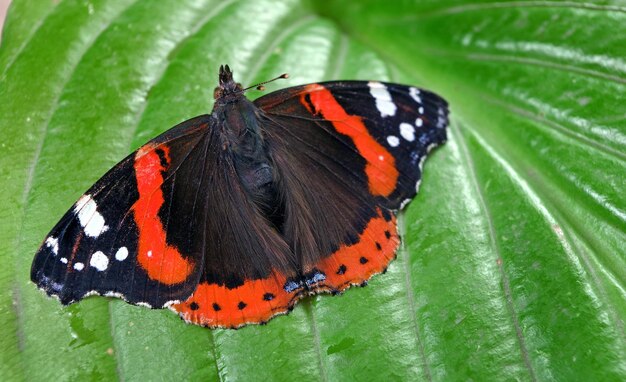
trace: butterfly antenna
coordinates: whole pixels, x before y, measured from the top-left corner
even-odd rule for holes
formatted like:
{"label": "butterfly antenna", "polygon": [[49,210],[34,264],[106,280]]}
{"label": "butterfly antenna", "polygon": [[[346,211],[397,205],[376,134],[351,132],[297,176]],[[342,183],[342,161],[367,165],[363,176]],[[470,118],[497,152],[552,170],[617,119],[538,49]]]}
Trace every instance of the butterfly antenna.
{"label": "butterfly antenna", "polygon": [[265,90],[265,84],[272,82],[279,79],[285,79],[289,78],[289,73],[285,73],[281,75],[272,79],[250,86],[242,90],[242,92],[244,92],[250,89],[255,88],[261,91]]}

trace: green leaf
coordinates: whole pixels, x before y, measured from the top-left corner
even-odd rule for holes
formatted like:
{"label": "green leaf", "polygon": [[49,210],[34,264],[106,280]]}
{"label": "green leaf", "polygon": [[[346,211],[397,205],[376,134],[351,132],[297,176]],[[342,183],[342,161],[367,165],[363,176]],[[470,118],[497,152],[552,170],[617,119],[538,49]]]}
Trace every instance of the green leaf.
{"label": "green leaf", "polygon": [[[373,1],[228,1],[67,0],[61,1],[14,1],[8,15],[0,49],[0,228],[0,380],[218,380],[626,380],[626,172],[626,59],[626,10],[616,1],[506,1],[477,3],[457,0],[409,2]],[[244,85],[288,71],[292,77],[269,88],[333,79],[378,79],[421,85],[443,94],[451,103],[450,141],[427,161],[421,192],[402,217],[404,247],[385,275],[375,277],[367,288],[354,288],[340,297],[319,296],[302,301],[289,316],[239,330],[212,330],[186,325],[169,311],[153,311],[97,296],[66,308],[39,292],[29,280],[30,262],[43,237],[81,193],[128,152],[179,121],[210,111],[218,66],[227,62]]]}

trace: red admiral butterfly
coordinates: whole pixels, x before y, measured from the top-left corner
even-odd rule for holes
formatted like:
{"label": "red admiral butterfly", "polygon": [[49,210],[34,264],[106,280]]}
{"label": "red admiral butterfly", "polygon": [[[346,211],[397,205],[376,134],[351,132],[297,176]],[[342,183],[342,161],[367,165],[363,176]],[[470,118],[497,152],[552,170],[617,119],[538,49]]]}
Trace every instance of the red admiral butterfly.
{"label": "red admiral butterfly", "polygon": [[132,304],[177,311],[186,322],[207,326],[236,328],[251,323],[263,323],[276,315],[288,312],[301,297],[322,292],[340,293],[352,285],[364,285],[371,276],[385,271],[399,244],[395,214],[415,196],[427,152],[446,141],[447,103],[436,94],[410,86],[378,82],[344,81],[309,84],[276,91],[251,102],[244,95],[244,88],[234,81],[229,66],[221,66],[213,113],[187,120],[145,144],[106,173],[73,206],[47,236],[34,258],[30,278],[47,293],[67,305],[93,294],[122,298]]}

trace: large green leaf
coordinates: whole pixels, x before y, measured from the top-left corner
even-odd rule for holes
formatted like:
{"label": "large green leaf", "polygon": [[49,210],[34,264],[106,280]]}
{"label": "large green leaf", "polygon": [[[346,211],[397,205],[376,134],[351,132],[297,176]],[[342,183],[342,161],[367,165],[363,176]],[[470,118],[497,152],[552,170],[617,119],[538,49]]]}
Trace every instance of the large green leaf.
{"label": "large green leaf", "polygon": [[[0,380],[160,380],[201,379],[250,380],[394,380],[626,380],[626,171],[626,10],[617,1],[579,2],[514,1],[510,2],[426,1],[241,1],[199,0],[150,2],[146,0],[16,1],[11,5],[0,48],[0,262]],[[240,81],[247,85],[289,70],[291,78],[270,88],[331,79],[373,79],[403,82],[429,87],[449,99],[452,112],[451,140],[428,161],[421,191],[402,218],[405,247],[387,273],[372,280],[370,287],[351,290],[341,297],[320,296],[301,302],[289,316],[239,330],[212,330],[186,325],[169,311],[152,311],[105,298],[91,298],[65,309],[28,282],[31,259],[42,238],[65,211],[90,184],[132,149],[178,122],[210,110],[218,65],[229,62]]]}

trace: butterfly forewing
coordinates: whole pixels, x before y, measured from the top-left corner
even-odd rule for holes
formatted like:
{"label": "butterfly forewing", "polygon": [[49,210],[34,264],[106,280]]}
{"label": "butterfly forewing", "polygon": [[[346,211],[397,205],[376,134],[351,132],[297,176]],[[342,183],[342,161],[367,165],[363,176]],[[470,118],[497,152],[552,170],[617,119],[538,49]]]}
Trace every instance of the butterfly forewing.
{"label": "butterfly forewing", "polygon": [[[162,222],[151,212],[162,213],[157,204],[159,198],[164,199],[162,186],[173,182],[175,177],[165,177],[165,167],[169,168],[168,153],[172,150],[187,150],[198,145],[204,137],[209,116],[201,116],[177,126],[151,141],[119,163],[90,188],[72,207],[48,235],[35,256],[30,278],[50,295],[56,296],[65,304],[77,301],[89,294],[104,294],[123,298],[130,302],[159,307],[188,296],[191,292],[200,274],[201,260],[179,253],[178,258],[165,259],[163,255],[167,248],[165,237],[159,237],[171,224]],[[139,252],[148,242],[155,246],[149,257],[147,252]],[[186,239],[190,241],[195,240],[189,232]],[[183,280],[193,280],[189,283],[173,281]],[[153,266],[142,266],[142,261]],[[170,168],[174,174],[178,169]]]}
{"label": "butterfly forewing", "polygon": [[352,166],[354,176],[367,177],[369,193],[380,198],[379,202],[389,209],[399,209],[406,200],[414,197],[421,178],[421,167],[428,152],[446,141],[446,128],[448,124],[448,107],[446,101],[434,93],[414,87],[390,83],[357,81],[341,81],[306,85],[281,90],[257,99],[255,103],[274,120],[283,119],[282,125],[289,126],[295,119],[310,121],[335,139],[348,142],[349,149],[356,152],[366,163],[355,162],[349,155],[336,155],[334,160],[343,161],[345,166]]}

